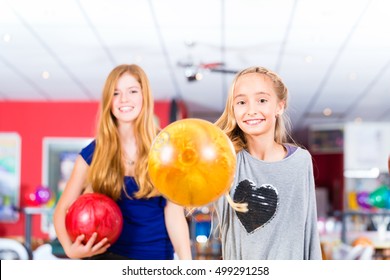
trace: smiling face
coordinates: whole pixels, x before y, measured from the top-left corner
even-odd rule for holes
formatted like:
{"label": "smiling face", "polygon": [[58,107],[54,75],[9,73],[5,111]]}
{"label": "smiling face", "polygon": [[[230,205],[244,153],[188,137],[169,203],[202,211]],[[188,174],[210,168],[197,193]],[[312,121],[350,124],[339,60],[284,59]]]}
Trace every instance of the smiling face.
{"label": "smiling face", "polygon": [[249,73],[239,77],[235,85],[233,95],[233,104],[234,114],[237,124],[244,133],[251,136],[265,135],[269,135],[273,137],[275,131],[276,119],[277,116],[282,114],[284,110],[284,102],[279,100],[275,91],[273,82],[267,75],[256,73]]}
{"label": "smiling face", "polygon": [[143,98],[141,86],[139,82],[131,75],[128,73],[124,73],[118,80],[116,84],[112,99],[111,108],[111,112],[116,118],[119,123],[133,122],[139,115],[141,111],[143,103]]}

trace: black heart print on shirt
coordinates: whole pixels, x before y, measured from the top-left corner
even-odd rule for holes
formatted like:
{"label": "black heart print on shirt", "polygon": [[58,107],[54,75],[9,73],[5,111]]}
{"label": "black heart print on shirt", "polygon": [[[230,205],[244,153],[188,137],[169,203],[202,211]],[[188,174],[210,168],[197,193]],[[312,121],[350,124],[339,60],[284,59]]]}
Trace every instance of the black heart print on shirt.
{"label": "black heart print on shirt", "polygon": [[248,233],[252,233],[257,229],[268,223],[275,215],[277,210],[278,204],[278,194],[276,190],[272,185],[268,184],[264,184],[259,187],[252,182],[248,180],[242,180],[238,185],[235,192],[234,197],[234,202],[241,203],[248,203],[248,211],[244,213],[236,211],[236,213],[241,223],[244,227]]}

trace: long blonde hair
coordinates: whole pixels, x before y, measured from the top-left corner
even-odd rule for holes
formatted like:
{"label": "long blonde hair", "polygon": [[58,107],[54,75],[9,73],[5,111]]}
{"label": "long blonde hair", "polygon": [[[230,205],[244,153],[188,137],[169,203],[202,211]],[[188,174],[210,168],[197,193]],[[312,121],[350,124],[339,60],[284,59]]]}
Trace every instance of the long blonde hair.
{"label": "long blonde hair", "polygon": [[[231,140],[235,148],[236,152],[247,148],[247,143],[244,132],[238,126],[234,116],[234,112],[233,103],[235,86],[239,78],[244,75],[251,73],[256,73],[267,76],[271,79],[279,101],[284,101],[284,108],[287,109],[288,94],[288,90],[280,77],[275,73],[263,67],[249,67],[236,74],[229,91],[225,108],[220,118],[214,123],[224,131]],[[280,144],[285,143],[290,136],[289,132],[290,122],[287,114],[282,114],[277,117],[274,138],[275,142]]]}
{"label": "long blonde hair", "polygon": [[[233,103],[235,86],[239,78],[244,75],[251,73],[257,73],[269,77],[272,81],[279,102],[280,101],[284,101],[284,109],[287,109],[288,94],[288,90],[280,77],[275,73],[263,67],[249,67],[236,74],[229,91],[225,108],[220,118],[214,123],[224,131],[231,140],[237,153],[243,149],[247,149],[247,141],[244,133],[237,124],[235,119]],[[280,144],[285,143],[288,137],[292,139],[286,126],[290,124],[287,114],[282,114],[277,117],[276,121],[274,137],[274,141]],[[233,209],[239,212],[248,212],[248,203],[234,202],[228,191],[225,195],[228,202]]]}
{"label": "long blonde hair", "polygon": [[111,71],[107,78],[103,89],[98,122],[96,140],[96,145],[88,176],[88,181],[92,185],[93,191],[103,193],[111,197],[115,200],[119,199],[121,194],[122,188],[125,192],[124,185],[125,168],[122,147],[119,135],[117,120],[111,112],[111,108],[112,100],[118,79],[124,74],[127,73],[134,77],[140,84],[143,96],[143,105],[140,113],[135,122],[135,132],[138,159],[135,165],[135,179],[139,187],[139,191],[135,193],[135,197],[140,198],[146,198],[158,195],[157,191],[152,184],[148,175],[147,168],[149,150],[157,131],[154,120],[154,103],[148,78],[142,68],[137,65],[132,64],[130,65],[124,64],[118,66]]}

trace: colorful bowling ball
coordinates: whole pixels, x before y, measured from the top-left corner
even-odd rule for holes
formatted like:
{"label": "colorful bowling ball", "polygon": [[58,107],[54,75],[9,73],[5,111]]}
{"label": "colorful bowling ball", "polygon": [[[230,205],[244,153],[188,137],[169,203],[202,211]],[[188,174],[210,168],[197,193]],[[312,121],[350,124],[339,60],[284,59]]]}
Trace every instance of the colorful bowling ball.
{"label": "colorful bowling ball", "polygon": [[371,209],[372,207],[370,203],[369,204],[369,199],[370,193],[366,191],[362,191],[357,194],[357,202],[359,206],[363,209]]}
{"label": "colorful bowling ball", "polygon": [[32,207],[39,206],[39,202],[38,204],[36,196],[35,191],[33,192],[26,192],[24,198],[25,196],[25,206],[30,207]]}
{"label": "colorful bowling ball", "polygon": [[352,191],[351,190],[348,194],[348,205],[351,210],[357,210],[359,209],[358,198],[358,194],[356,192]]}
{"label": "colorful bowling ball", "polygon": [[43,205],[41,204],[45,204],[50,201],[51,196],[51,192],[50,188],[49,188],[45,186],[38,186],[36,189],[35,193],[36,199],[38,204]]}
{"label": "colorful bowling ball", "polygon": [[368,238],[363,236],[361,236],[357,238],[352,242],[352,246],[357,246],[359,245],[365,247],[372,247],[374,246],[372,241]]}
{"label": "colorful bowling ball", "polygon": [[97,193],[88,193],[80,196],[69,208],[66,215],[65,223],[67,231],[72,241],[73,241],[80,235],[84,233],[85,237],[83,241],[85,244],[90,238],[94,232],[97,232],[97,238],[95,244],[107,236],[108,242],[112,244],[118,239],[123,227],[123,218],[119,207],[110,197]]}
{"label": "colorful bowling ball", "polygon": [[373,191],[369,196],[369,203],[373,206],[379,208],[387,208],[388,205],[390,200],[390,188],[384,184]]}
{"label": "colorful bowling ball", "polygon": [[227,192],[231,185],[234,177],[236,164],[236,157],[233,145],[229,139],[222,130],[208,121],[197,119],[184,119],[172,123],[162,130],[157,136],[153,143],[149,154],[148,163],[148,171],[152,182],[159,191],[170,200],[182,206],[200,206],[212,202],[222,195]]}

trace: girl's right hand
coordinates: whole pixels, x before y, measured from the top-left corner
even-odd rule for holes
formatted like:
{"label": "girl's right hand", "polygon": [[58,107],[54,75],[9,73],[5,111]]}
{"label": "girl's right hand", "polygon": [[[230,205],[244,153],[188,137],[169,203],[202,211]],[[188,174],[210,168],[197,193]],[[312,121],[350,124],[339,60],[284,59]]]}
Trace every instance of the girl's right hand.
{"label": "girl's right hand", "polygon": [[103,238],[99,243],[94,244],[97,237],[97,233],[95,231],[85,245],[83,243],[85,236],[84,234],[79,235],[66,252],[67,256],[72,259],[80,259],[85,258],[104,253],[107,250],[110,245],[107,238]]}

